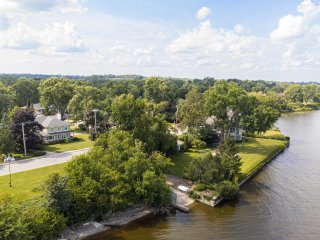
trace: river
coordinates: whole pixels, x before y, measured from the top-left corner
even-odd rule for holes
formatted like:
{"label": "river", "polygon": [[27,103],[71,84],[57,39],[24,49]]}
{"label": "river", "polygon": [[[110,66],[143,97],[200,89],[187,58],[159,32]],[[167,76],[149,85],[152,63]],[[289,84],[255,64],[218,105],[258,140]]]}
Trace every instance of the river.
{"label": "river", "polygon": [[146,219],[123,228],[104,233],[89,239],[94,240],[161,240],[167,239],[188,240],[237,239],[242,240],[259,239],[266,240],[299,239],[307,240],[320,239],[320,111],[299,114],[289,114],[282,116],[276,124],[284,134],[291,137],[290,147],[283,153],[268,165],[257,175],[242,187],[239,198],[235,201],[226,203],[219,207],[213,208],[198,204],[191,208],[191,213],[187,214],[179,212],[175,215],[166,217]]}

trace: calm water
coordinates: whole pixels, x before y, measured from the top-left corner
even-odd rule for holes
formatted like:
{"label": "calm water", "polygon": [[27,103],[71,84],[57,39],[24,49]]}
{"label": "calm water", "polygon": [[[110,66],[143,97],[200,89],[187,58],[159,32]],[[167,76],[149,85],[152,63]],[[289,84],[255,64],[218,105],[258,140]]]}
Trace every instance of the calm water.
{"label": "calm water", "polygon": [[277,126],[287,135],[291,136],[291,145],[286,151],[267,166],[254,178],[243,186],[238,200],[216,208],[212,208],[198,204],[193,207],[190,214],[177,213],[173,216],[144,220],[124,228],[105,233],[91,240],[122,240],[131,239],[135,240],[154,239],[188,239],[192,240],[199,239],[209,240],[216,239],[273,239],[277,240],[288,239],[320,239],[320,111],[302,114],[291,114],[284,116],[277,122]]}

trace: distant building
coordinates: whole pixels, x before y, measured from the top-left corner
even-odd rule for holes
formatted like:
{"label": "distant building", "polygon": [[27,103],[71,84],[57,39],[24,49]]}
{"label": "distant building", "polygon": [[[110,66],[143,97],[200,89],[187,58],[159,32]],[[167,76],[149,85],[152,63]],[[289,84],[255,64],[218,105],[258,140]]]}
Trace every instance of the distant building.
{"label": "distant building", "polygon": [[[37,104],[33,104],[33,108],[36,116],[40,116],[44,115],[45,111],[45,108],[41,107],[40,103],[35,103]],[[26,109],[26,106],[23,106],[25,107],[21,107],[24,109]]]}
{"label": "distant building", "polygon": [[70,123],[61,120],[61,114],[56,115],[58,116],[39,116],[35,118],[35,122],[36,121],[44,127],[40,134],[41,136],[41,140],[45,143],[49,143],[58,142],[62,140],[68,139],[72,138],[71,137]]}

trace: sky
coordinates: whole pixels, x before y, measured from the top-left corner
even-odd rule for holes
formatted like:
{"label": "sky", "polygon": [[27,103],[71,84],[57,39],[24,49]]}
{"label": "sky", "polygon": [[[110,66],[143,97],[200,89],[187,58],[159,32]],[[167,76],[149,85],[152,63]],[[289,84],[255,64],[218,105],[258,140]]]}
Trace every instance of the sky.
{"label": "sky", "polygon": [[211,77],[218,78],[260,79],[279,81],[320,81],[320,0],[238,0],[111,0],[0,0],[0,73],[27,73],[81,75],[104,74],[137,74],[147,76],[165,76],[195,78]]}

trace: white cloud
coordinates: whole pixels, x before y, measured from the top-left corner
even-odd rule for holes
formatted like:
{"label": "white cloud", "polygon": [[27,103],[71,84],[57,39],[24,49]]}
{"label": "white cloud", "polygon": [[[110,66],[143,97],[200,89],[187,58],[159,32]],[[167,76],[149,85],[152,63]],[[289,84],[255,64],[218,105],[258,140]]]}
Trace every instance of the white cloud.
{"label": "white cloud", "polygon": [[79,34],[76,28],[75,24],[68,21],[64,23],[54,23],[50,25],[46,25],[43,29],[35,29],[31,27],[24,23],[19,23],[11,28],[7,31],[1,35],[2,39],[3,39],[0,47],[5,48],[19,49],[26,50],[36,50],[40,54],[57,55],[55,54],[78,52],[82,52],[86,50],[82,38]]}
{"label": "white cloud", "polygon": [[319,19],[320,15],[320,5],[316,5],[310,0],[305,0],[297,7],[297,11],[301,14],[299,15],[292,15],[290,14],[281,18],[278,24],[278,28],[271,32],[270,36],[272,40],[277,41],[290,41],[302,37],[307,32],[310,27],[310,25],[314,19]]}
{"label": "white cloud", "polygon": [[210,9],[205,7],[198,11],[197,17],[201,20],[198,27],[188,28],[185,23],[161,21],[153,22],[122,17],[116,17],[92,10],[88,11],[84,8],[83,1],[73,0],[44,0],[43,2],[34,0],[0,0],[0,21],[5,24],[0,25],[0,72],[23,72],[69,74],[103,74],[108,73],[123,74],[128,73],[148,75],[159,75],[189,77],[202,77],[209,76],[229,78],[237,77],[251,79],[290,80],[315,80],[319,76],[320,62],[320,37],[319,6],[308,0],[303,1],[297,8],[298,13],[292,13],[279,19],[279,25],[266,37],[258,37],[245,26],[235,23],[230,29],[217,26],[210,21],[205,19],[212,13]]}
{"label": "white cloud", "polygon": [[11,29],[10,30],[4,37],[3,47],[11,48],[16,49],[35,49],[41,46],[41,34],[37,31],[29,26],[23,23],[19,23]]}
{"label": "white cloud", "polygon": [[197,18],[200,20],[202,20],[206,18],[211,14],[212,14],[212,12],[210,8],[206,7],[201,7],[197,12]]}
{"label": "white cloud", "polygon": [[70,22],[66,22],[62,24],[58,23],[54,23],[54,24],[50,26],[47,26],[44,32],[45,39],[44,43],[47,47],[46,48],[46,52],[48,53],[61,52],[81,52],[86,50],[83,41],[78,32],[74,23]]}
{"label": "white cloud", "polygon": [[87,10],[82,5],[80,1],[81,0],[0,0],[0,10],[2,10],[8,12],[30,12],[45,11],[49,11],[54,9],[58,9],[62,12],[84,12]]}

